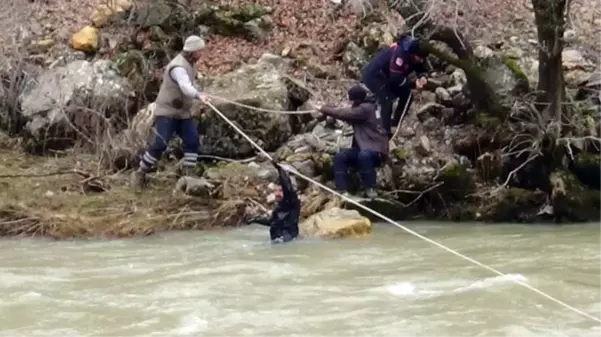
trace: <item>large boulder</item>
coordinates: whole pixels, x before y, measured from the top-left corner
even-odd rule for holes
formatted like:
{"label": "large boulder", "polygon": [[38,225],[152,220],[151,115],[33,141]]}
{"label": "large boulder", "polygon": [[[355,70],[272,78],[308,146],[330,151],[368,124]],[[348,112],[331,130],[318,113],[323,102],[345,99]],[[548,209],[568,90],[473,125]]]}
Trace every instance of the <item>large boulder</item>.
{"label": "large boulder", "polygon": [[79,60],[44,72],[36,81],[32,81],[19,97],[22,115],[27,122],[25,129],[36,145],[54,137],[69,137],[74,134],[92,140],[94,130],[104,130],[112,124],[126,121],[125,115],[129,110],[133,93],[130,88],[128,81],[119,75],[115,70],[111,61],[105,60],[99,60],[92,63],[84,60]]}
{"label": "large boulder", "polygon": [[474,54],[479,64],[484,70],[483,76],[486,82],[490,84],[494,92],[501,96],[515,95],[529,90],[530,84],[527,76],[521,68],[514,56],[510,55],[501,55],[494,52],[489,48],[484,46],[479,46],[474,50]]}
{"label": "large boulder", "polygon": [[[245,65],[234,71],[218,77],[204,80],[204,91],[217,98],[212,101],[216,108],[246,133],[263,148],[268,151],[274,151],[288,140],[292,133],[289,116],[288,115],[262,111],[231,103],[232,101],[261,109],[266,109],[280,111],[286,111],[292,108],[289,92],[299,90],[298,86],[284,77],[280,67],[282,59],[276,56],[266,54],[262,56],[256,64]],[[249,156],[254,152],[253,146],[208,106],[202,106],[202,112],[198,119],[201,138],[201,152],[232,158],[237,158]]]}
{"label": "large boulder", "polygon": [[309,217],[299,225],[300,235],[303,237],[339,238],[365,236],[371,232],[371,223],[369,219],[360,215],[356,210],[347,210],[334,207],[322,211]]}

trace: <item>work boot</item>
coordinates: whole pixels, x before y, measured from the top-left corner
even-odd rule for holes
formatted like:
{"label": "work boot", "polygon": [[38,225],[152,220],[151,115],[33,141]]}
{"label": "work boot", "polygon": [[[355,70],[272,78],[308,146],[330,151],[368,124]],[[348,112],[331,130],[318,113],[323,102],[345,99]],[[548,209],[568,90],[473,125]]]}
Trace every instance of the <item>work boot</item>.
{"label": "work boot", "polygon": [[371,188],[370,188],[366,190],[365,195],[367,198],[372,199],[379,197],[375,189]]}
{"label": "work boot", "polygon": [[147,182],[147,178],[146,174],[147,174],[146,170],[142,169],[143,168],[139,168],[133,172],[132,175],[132,184],[134,189],[139,191],[140,190],[144,188]]}

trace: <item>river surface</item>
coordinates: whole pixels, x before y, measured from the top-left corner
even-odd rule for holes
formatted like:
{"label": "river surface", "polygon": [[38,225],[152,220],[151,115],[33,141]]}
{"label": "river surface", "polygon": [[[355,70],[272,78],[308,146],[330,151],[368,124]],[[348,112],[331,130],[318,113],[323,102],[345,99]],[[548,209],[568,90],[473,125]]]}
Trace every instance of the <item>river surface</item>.
{"label": "river surface", "polygon": [[371,236],[363,238],[331,241],[313,239],[273,246],[266,242],[268,234],[266,227],[254,226],[225,231],[171,233],[147,238],[112,241],[52,241],[40,239],[0,239],[0,335],[9,336],[448,336],[601,336],[600,324],[577,314],[511,281],[515,277],[596,317],[601,316],[600,267],[600,232],[598,224],[566,226],[467,225],[408,223],[412,229],[508,274],[503,278],[389,225],[377,224]]}

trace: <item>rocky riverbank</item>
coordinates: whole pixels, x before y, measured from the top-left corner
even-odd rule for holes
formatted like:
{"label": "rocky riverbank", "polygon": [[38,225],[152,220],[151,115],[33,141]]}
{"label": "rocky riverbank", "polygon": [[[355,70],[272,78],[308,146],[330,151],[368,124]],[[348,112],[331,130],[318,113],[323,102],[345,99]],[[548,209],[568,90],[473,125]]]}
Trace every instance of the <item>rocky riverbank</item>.
{"label": "rocky riverbank", "polygon": [[[290,17],[283,9],[260,5],[235,7],[224,4],[185,4],[161,1],[151,3],[119,1],[93,9],[89,26],[71,34],[68,48],[36,38],[25,41],[27,55],[3,65],[4,83],[0,112],[2,129],[0,177],[0,235],[41,235],[57,237],[124,237],[166,230],[238,226],[246,213],[271,207],[270,185],[276,180],[276,171],[255,153],[251,145],[207,107],[195,107],[201,138],[199,179],[178,179],[179,141],[174,139],[147,192],[134,194],[126,180],[146,142],[152,135],[152,111],[162,67],[181,45],[181,36],[199,32],[209,37],[207,56],[198,67],[205,72],[198,84],[216,98],[214,105],[280,161],[333,188],[331,159],[338,149],[350,145],[350,127],[341,122],[315,120],[313,114],[289,115],[265,112],[233,104],[228,101],[271,110],[309,110],[324,103],[338,104],[345,99],[345,90],[356,81],[357,71],[380,44],[391,42],[395,33],[379,11],[360,20],[347,9],[329,7],[334,29],[319,40],[278,44],[287,35]],[[377,173],[381,198],[363,202],[377,211],[395,219],[429,219],[463,221],[526,222],[576,222],[600,219],[599,99],[593,93],[601,85],[593,63],[576,48],[565,48],[563,60],[569,96],[575,101],[569,113],[570,126],[554,143],[553,164],[545,153],[545,125],[538,124],[531,97],[538,78],[537,61],[527,49],[532,42],[509,37],[503,44],[478,44],[473,47],[473,65],[498,97],[498,108],[487,112],[476,104],[469,76],[449,57],[455,54],[435,43],[439,55],[431,57],[433,72],[427,90],[415,93],[415,101],[391,145],[390,161]],[[296,183],[301,193],[303,218],[335,206],[354,207],[297,178]],[[213,64],[220,57],[218,46],[226,49],[225,40],[253,51],[236,64]],[[297,18],[289,27],[308,25]],[[333,49],[321,48],[336,41]],[[337,42],[344,32],[349,37]]]}

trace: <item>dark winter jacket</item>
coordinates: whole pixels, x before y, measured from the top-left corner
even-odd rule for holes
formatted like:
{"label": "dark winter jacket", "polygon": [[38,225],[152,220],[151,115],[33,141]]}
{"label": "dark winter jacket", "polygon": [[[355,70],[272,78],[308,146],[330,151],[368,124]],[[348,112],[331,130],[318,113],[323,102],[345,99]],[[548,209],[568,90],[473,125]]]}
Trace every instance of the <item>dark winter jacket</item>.
{"label": "dark winter jacket", "polygon": [[381,117],[374,97],[367,97],[364,101],[347,108],[322,107],[320,111],[322,114],[347,122],[352,125],[354,133],[353,143],[360,149],[376,151],[387,157],[389,150],[389,142],[387,132],[384,130]]}
{"label": "dark winter jacket", "polygon": [[270,227],[270,236],[271,240],[276,242],[280,241],[287,242],[292,240],[298,237],[299,231],[298,225],[300,214],[300,201],[295,191],[288,173],[279,165],[274,163],[274,165],[277,169],[279,174],[279,182],[282,187],[283,197],[277,204],[270,217],[262,217],[250,219],[249,221]]}
{"label": "dark winter jacket", "polygon": [[[409,36],[405,36],[400,39],[396,45],[385,48],[378,53],[372,59],[362,70],[362,82],[377,96],[399,97],[403,87],[412,87],[414,83],[409,83],[408,76],[415,71],[418,77],[427,76],[427,71],[423,64],[412,62],[409,52],[409,49],[416,40]],[[402,64],[398,66],[395,61],[398,57],[402,60]]]}

